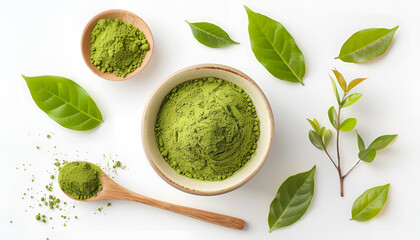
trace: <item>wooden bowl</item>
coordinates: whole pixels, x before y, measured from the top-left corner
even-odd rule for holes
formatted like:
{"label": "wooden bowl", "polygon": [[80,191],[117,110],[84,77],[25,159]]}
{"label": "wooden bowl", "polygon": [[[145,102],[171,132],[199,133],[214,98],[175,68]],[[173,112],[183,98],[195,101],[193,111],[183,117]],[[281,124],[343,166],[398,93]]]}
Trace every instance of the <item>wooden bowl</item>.
{"label": "wooden bowl", "polygon": [[[152,56],[154,48],[154,42],[152,34],[149,28],[145,22],[141,18],[134,14],[128,11],[119,9],[112,9],[100,13],[93,17],[87,24],[83,32],[81,42],[81,48],[83,57],[86,64],[95,74],[102,78],[113,81],[121,81],[129,79],[133,77],[143,70],[146,66],[150,60]],[[126,23],[130,24],[137,28],[144,33],[148,42],[150,49],[146,53],[142,63],[139,67],[132,72],[128,74],[123,78],[110,73],[104,73],[100,71],[97,67],[92,64],[90,59],[91,55],[90,46],[91,48],[91,33],[93,29],[97,23],[100,19],[119,19]]]}
{"label": "wooden bowl", "polygon": [[[145,153],[151,165],[161,178],[174,187],[185,192],[200,195],[215,195],[225,193],[233,190],[241,186],[251,179],[256,174],[263,164],[269,152],[274,134],[274,124],[272,112],[269,102],[260,88],[252,79],[240,71],[236,69],[226,66],[217,64],[202,64],[188,67],[173,74],[165,81],[153,92],[146,105],[143,116],[142,127],[142,142]],[[163,158],[160,153],[157,144],[154,130],[157,117],[161,105],[164,98],[174,87],[183,82],[202,77],[213,77],[220,78],[233,83],[244,89],[253,101],[258,116],[260,120],[260,136],[257,143],[257,148],[254,154],[248,163],[228,178],[222,181],[203,181],[186,177],[176,172]]]}

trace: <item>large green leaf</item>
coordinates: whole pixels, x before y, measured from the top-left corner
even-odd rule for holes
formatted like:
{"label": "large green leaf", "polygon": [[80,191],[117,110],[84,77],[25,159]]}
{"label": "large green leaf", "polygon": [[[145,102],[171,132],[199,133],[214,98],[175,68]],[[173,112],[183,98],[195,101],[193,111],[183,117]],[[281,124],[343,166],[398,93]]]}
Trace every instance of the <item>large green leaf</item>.
{"label": "large green leaf", "polygon": [[88,130],[94,128],[103,122],[101,113],[95,103],[85,90],[76,83],[69,79],[57,76],[45,76],[29,77],[23,76],[31,93],[33,99],[40,109],[44,111],[51,118],[64,127],[75,130]]}
{"label": "large green leaf", "polygon": [[251,43],[251,47],[258,61],[274,76],[282,80],[293,82],[299,82],[303,84],[302,80],[305,74],[305,66],[304,57],[301,51],[296,44],[294,39],[284,27],[282,24],[266,16],[254,12],[245,6],[246,11],[248,15],[249,23],[248,29]]}
{"label": "large green leaf", "polygon": [[361,221],[366,221],[376,216],[380,211],[383,207],[387,199],[389,187],[390,183],[385,185],[376,187],[366,190],[362,195],[357,198],[353,204],[352,211],[352,220]]}
{"label": "large green leaf", "polygon": [[338,58],[345,62],[359,63],[368,61],[375,58],[380,56],[385,53],[391,42],[395,33],[398,28],[398,26],[392,29],[378,28],[371,28],[362,30],[355,33],[344,43],[340,51]]}
{"label": "large green leaf", "polygon": [[377,138],[369,145],[368,149],[372,149],[379,150],[384,148],[391,144],[395,140],[398,135],[396,134],[392,135],[384,135]]}
{"label": "large green leaf", "polygon": [[193,34],[197,41],[201,43],[206,46],[214,48],[220,48],[225,47],[232,44],[240,44],[237,42],[233,41],[225,31],[221,28],[214,24],[205,22],[201,22],[191,23],[186,21],[189,25]]}
{"label": "large green leaf", "polygon": [[300,173],[290,177],[281,185],[273,201],[271,202],[268,220],[269,227],[271,232],[272,230],[288,226],[299,220],[306,212],[311,202],[314,192],[314,176],[316,167],[315,165],[312,169],[306,172]]}

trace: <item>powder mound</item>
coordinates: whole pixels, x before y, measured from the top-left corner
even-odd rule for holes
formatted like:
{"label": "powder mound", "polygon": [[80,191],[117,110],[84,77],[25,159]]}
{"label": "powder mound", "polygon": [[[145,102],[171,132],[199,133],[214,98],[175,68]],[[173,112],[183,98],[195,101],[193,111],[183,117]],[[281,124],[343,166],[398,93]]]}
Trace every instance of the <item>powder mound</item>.
{"label": "powder mound", "polygon": [[155,127],[155,134],[161,155],[177,172],[188,177],[201,180],[216,181],[223,180],[229,177],[246,164],[255,151],[259,134],[259,121],[252,101],[246,92],[238,86],[225,80],[210,77],[187,81],[175,87],[164,99],[158,115]]}
{"label": "powder mound", "polygon": [[105,73],[112,73],[118,76],[123,77],[132,72],[141,65],[147,51],[150,48],[145,36],[139,29],[130,24],[125,23],[119,19],[100,19],[91,32],[91,63],[97,67],[101,71]]}
{"label": "powder mound", "polygon": [[102,185],[100,181],[99,176],[102,172],[100,168],[93,164],[81,162],[70,162],[64,166],[59,170],[58,181],[60,188],[66,193],[76,199],[83,200],[88,198],[96,196],[98,191],[102,190]]}

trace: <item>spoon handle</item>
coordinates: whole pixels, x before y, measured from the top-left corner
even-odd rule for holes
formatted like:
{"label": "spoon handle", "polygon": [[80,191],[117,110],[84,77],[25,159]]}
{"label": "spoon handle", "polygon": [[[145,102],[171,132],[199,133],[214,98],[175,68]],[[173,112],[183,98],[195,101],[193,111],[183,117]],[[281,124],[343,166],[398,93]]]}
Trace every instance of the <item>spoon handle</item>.
{"label": "spoon handle", "polygon": [[237,218],[229,216],[211,212],[178,205],[165,202],[144,196],[128,190],[127,194],[122,198],[125,200],[133,201],[145,204],[166,210],[187,216],[197,219],[220,225],[229,228],[241,230],[245,227],[246,223],[244,220]]}

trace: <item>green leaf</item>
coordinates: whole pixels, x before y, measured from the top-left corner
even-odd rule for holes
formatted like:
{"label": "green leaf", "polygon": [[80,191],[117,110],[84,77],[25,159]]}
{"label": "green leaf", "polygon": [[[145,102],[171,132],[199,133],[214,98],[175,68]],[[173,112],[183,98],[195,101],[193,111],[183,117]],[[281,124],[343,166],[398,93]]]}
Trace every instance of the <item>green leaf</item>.
{"label": "green leaf", "polygon": [[326,131],[326,128],[324,127],[322,127],[319,134],[321,138],[323,137]]}
{"label": "green leaf", "polygon": [[359,135],[357,131],[356,130],[357,136],[357,140],[358,144],[359,152],[365,150],[365,145],[363,140],[360,135]]}
{"label": "green leaf", "polygon": [[338,58],[345,62],[358,63],[365,62],[380,56],[384,54],[388,48],[398,27],[398,26],[392,29],[378,28],[371,28],[362,30],[355,33],[344,43],[340,51]]}
{"label": "green leaf", "polygon": [[360,151],[358,155],[359,159],[366,162],[371,162],[375,159],[376,155],[376,150],[374,149],[367,149]]}
{"label": "green leaf", "polygon": [[316,165],[312,169],[306,172],[300,173],[290,177],[283,182],[270,206],[270,210],[268,218],[269,229],[270,233],[272,230],[288,226],[299,220],[306,212],[311,202],[314,192],[314,176],[316,169]]}
{"label": "green leaf", "polygon": [[333,70],[333,71],[340,86],[345,93],[347,89],[347,85],[345,80],[342,74],[336,70]]}
{"label": "green leaf", "polygon": [[362,195],[357,198],[353,204],[352,211],[352,220],[361,221],[366,221],[371,219],[377,215],[381,210],[386,202],[388,194],[389,187],[390,183],[385,185],[372,188],[365,191]]}
{"label": "green leaf", "polygon": [[311,120],[307,118],[308,123],[309,122],[316,133],[320,133],[320,130],[318,122],[315,120],[317,119]]}
{"label": "green leaf", "polygon": [[340,98],[335,82],[333,78],[329,75],[330,78],[332,83],[334,93],[336,97],[337,102],[339,106],[341,105]]}
{"label": "green leaf", "polygon": [[22,75],[27,84],[33,99],[39,108],[45,112],[48,116],[64,127],[75,130],[88,130],[94,128],[103,122],[101,113],[95,103],[85,90],[76,83],[69,79],[57,76],[47,76],[27,77]]}
{"label": "green leaf", "polygon": [[323,150],[322,141],[320,136],[315,131],[311,130],[309,132],[309,138],[312,144],[316,147],[321,150]]}
{"label": "green leaf", "polygon": [[348,107],[349,106],[356,102],[356,101],[362,97],[362,94],[358,93],[354,93],[349,96],[343,101],[342,108]]}
{"label": "green leaf", "polygon": [[369,145],[368,149],[372,149],[379,150],[384,148],[391,144],[395,140],[398,135],[396,134],[392,135],[384,135],[377,138]]}
{"label": "green leaf", "polygon": [[248,7],[244,6],[248,15],[249,23],[248,28],[252,51],[259,62],[274,76],[279,79],[291,82],[300,82],[303,86],[303,82],[302,80],[305,74],[305,66],[304,57],[301,51],[296,44],[293,38],[280,22],[278,22],[261,14],[253,12]]}
{"label": "green leaf", "polygon": [[329,129],[325,132],[324,139],[324,144],[325,148],[327,147],[330,141],[332,135],[332,131]]}
{"label": "green leaf", "polygon": [[368,78],[358,78],[353,80],[349,83],[347,90],[349,92],[355,87],[362,82]]}
{"label": "green leaf", "polygon": [[204,45],[213,48],[220,48],[225,47],[232,44],[240,44],[237,42],[233,41],[225,31],[221,28],[214,24],[205,22],[201,22],[191,23],[186,21],[189,25],[193,34],[197,41],[198,41]]}
{"label": "green leaf", "polygon": [[351,131],[356,126],[357,120],[354,118],[349,118],[345,120],[340,124],[340,131]]}
{"label": "green leaf", "polygon": [[330,122],[335,129],[337,129],[338,118],[337,113],[334,107],[333,106],[328,110],[328,114]]}

